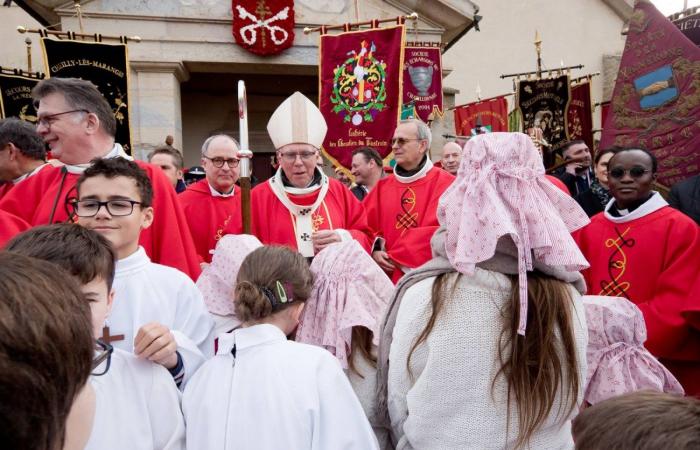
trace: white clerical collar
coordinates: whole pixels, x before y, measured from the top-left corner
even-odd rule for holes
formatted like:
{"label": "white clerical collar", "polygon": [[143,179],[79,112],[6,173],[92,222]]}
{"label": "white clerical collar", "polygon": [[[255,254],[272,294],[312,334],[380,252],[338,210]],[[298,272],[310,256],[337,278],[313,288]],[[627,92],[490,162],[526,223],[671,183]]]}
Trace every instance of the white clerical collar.
{"label": "white clerical collar", "polygon": [[[284,186],[281,174],[281,169],[278,169],[277,174],[269,180],[269,184],[272,191],[278,199],[293,216],[294,220],[294,232],[297,245],[297,249],[304,257],[313,257],[315,254],[311,237],[313,233],[313,224],[312,215],[324,200],[329,188],[329,181],[327,176],[321,172],[321,180],[319,184],[302,189],[295,188],[291,188]],[[313,192],[319,190],[318,196],[312,205],[299,205],[293,202],[287,194],[304,194]]]}
{"label": "white clerical collar", "polygon": [[327,176],[323,172],[316,168],[314,170],[319,172],[321,176],[321,183],[314,183],[316,173],[315,171],[312,177],[312,180],[308,186],[304,188],[299,188],[292,186],[285,186],[283,182],[282,176],[283,172],[280,166],[274,176],[275,181],[278,185],[283,187],[285,192],[294,195],[302,195],[312,193],[320,189],[324,182],[327,182]]}
{"label": "white clerical collar", "polygon": [[614,216],[609,213],[615,202],[615,198],[613,196],[606,206],[604,214],[607,219],[615,223],[626,223],[646,216],[668,205],[668,204],[659,193],[654,191],[652,195],[648,200],[631,212],[625,212],[627,211],[618,209],[619,214],[625,214],[618,217]]}
{"label": "white clerical collar", "polygon": [[141,270],[151,262],[143,247],[139,246],[136,252],[122,259],[116,260],[115,274],[116,276],[125,275],[132,272]]}
{"label": "white clerical collar", "polygon": [[[121,145],[117,143],[115,143],[111,150],[107,154],[101,157],[104,159],[117,157],[121,157],[130,160],[134,159],[126,153]],[[84,163],[86,164],[66,165],[64,166],[68,173],[75,174],[81,174],[92,165],[89,163]]]}
{"label": "white clerical collar", "polygon": [[31,171],[24,174],[19,177],[12,180],[12,183],[16,185],[17,184],[22,181],[36,174],[37,173],[49,163],[45,163],[38,166],[34,169]]}
{"label": "white clerical collar", "polygon": [[397,180],[398,181],[404,184],[408,184],[418,180],[426,176],[429,170],[433,168],[433,163],[429,157],[426,157],[426,161],[422,168],[417,172],[411,176],[405,177],[398,175],[396,171],[396,166],[394,169],[394,175]]}
{"label": "white clerical collar", "polygon": [[221,193],[211,186],[211,184],[207,183],[209,187],[212,196],[215,197],[231,197],[234,195],[235,191],[235,186],[230,189],[232,190],[228,193]]}
{"label": "white clerical collar", "polygon": [[218,337],[218,344],[217,355],[229,355],[235,345],[238,352],[243,349],[270,342],[276,341],[285,342],[287,338],[282,330],[275,325],[267,324],[260,324],[247,327],[238,328],[231,332],[223,334]]}

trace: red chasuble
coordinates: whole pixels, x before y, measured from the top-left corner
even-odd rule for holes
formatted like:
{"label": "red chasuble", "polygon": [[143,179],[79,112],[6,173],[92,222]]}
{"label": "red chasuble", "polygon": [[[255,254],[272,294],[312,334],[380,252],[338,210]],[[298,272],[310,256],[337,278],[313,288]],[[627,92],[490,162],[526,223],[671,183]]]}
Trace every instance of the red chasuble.
{"label": "red chasuble", "polygon": [[700,395],[700,328],[684,317],[688,314],[693,315],[693,311],[700,311],[700,284],[697,280],[700,275],[700,229],[692,220],[672,208],[666,206],[639,218],[623,223],[613,223],[602,212],[593,217],[590,224],[573,235],[591,267],[583,272],[589,294],[625,297],[637,305],[643,313],[647,329],[647,339],[645,346],[666,365],[682,384],[688,395]]}
{"label": "red chasuble", "polygon": [[14,186],[15,185],[11,182],[7,182],[0,184],[0,199],[2,199]]}
{"label": "red chasuble", "polygon": [[2,249],[7,242],[16,235],[30,228],[29,224],[18,217],[2,210],[0,210],[0,249]]}
{"label": "red chasuble", "polygon": [[234,186],[234,195],[226,197],[213,197],[208,182],[206,178],[189,186],[186,191],[182,192],[178,197],[183,208],[196,249],[200,260],[208,263],[211,262],[212,256],[209,251],[215,248],[218,241],[224,235],[224,230],[231,234],[242,234],[241,200],[240,187]]}
{"label": "red chasuble", "polygon": [[[363,201],[367,211],[369,225],[378,237],[384,238],[387,254],[401,267],[416,268],[431,259],[430,239],[438,227],[436,212],[439,198],[453,181],[455,177],[440,168],[432,167],[424,177],[407,184],[402,183],[393,175],[380,180]],[[403,273],[398,267],[391,275],[395,284],[401,277]]]}
{"label": "red chasuble", "polygon": [[[369,251],[371,232],[368,226],[365,211],[362,205],[355,197],[350,190],[335,179],[329,179],[329,189],[323,201],[312,215],[313,227],[314,231],[323,230],[343,229],[348,231],[365,249]],[[274,244],[285,245],[297,250],[295,231],[295,221],[293,216],[277,197],[271,188],[268,181],[255,187],[251,193],[251,208],[252,232],[265,245]],[[319,189],[312,193],[299,195],[287,194],[288,198],[297,205],[311,205],[318,199]]]}
{"label": "red chasuble", "polygon": [[[201,271],[193,242],[183,213],[174,189],[162,171],[155,166],[139,161],[135,162],[146,171],[153,185],[153,199],[154,217],[153,224],[141,233],[140,242],[153,262],[173,267],[182,271],[195,280]],[[69,221],[69,207],[66,203],[66,197],[76,197],[75,186],[80,175],[68,173],[65,167],[48,166],[38,173],[15,186],[4,198],[0,199],[0,208],[21,218],[32,226]]]}

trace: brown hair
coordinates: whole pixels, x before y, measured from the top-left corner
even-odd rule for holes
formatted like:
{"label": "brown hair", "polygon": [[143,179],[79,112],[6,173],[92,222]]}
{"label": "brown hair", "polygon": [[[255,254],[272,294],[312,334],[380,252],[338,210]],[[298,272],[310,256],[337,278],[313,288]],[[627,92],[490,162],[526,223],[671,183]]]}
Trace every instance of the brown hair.
{"label": "brown hair", "polygon": [[[305,259],[302,255],[285,247],[269,246],[263,246],[253,251],[244,259],[239,270],[234,294],[235,298],[235,311],[238,318],[245,322],[260,320],[284,309],[291,304],[306,301],[311,293],[313,282],[313,276]],[[278,281],[284,290],[284,294],[293,302],[281,303],[281,296],[278,291]]]}
{"label": "brown hair", "polygon": [[37,132],[35,126],[28,122],[14,118],[7,118],[0,121],[0,149],[4,148],[7,144],[11,143],[25,156],[37,160],[46,161],[46,145],[41,137]]}
{"label": "brown hair", "polygon": [[378,152],[374,148],[366,146],[356,148],[352,153],[352,157],[358,154],[362,154],[364,158],[366,163],[369,163],[370,161],[374,161],[378,168],[383,168],[383,162],[381,157]]}
{"label": "brown hair", "polygon": [[[160,154],[166,154],[172,157],[174,165],[177,169],[184,169],[184,160],[182,155],[180,151],[174,147],[166,142],[167,144],[156,147],[152,152],[148,154],[148,161],[150,162],[155,155]],[[169,139],[172,136],[168,136]]]}
{"label": "brown hair", "polygon": [[86,179],[99,176],[103,176],[108,179],[112,179],[121,176],[135,180],[140,197],[141,207],[144,208],[152,206],[153,192],[152,184],[146,172],[142,169],[134,162],[121,157],[115,157],[113,158],[97,158],[91,161],[91,165],[83,173],[78,180],[76,186],[76,191],[80,198],[80,188]]}
{"label": "brown hair", "polygon": [[678,450],[700,449],[700,400],[692,397],[681,397],[654,391],[639,391],[608,399],[583,410],[574,420],[572,426],[576,450],[601,450],[605,449],[628,450],[655,450],[664,448]]}
{"label": "brown hair", "polygon": [[32,89],[32,96],[35,101],[35,106],[44,97],[56,93],[62,94],[71,109],[81,110],[93,113],[98,117],[101,127],[110,137],[115,137],[116,133],[116,120],[112,109],[108,102],[92,82],[76,78],[61,78],[53,77],[42,80]]}
{"label": "brown hair", "polygon": [[[566,409],[559,409],[570,413],[575,408],[580,387],[572,313],[572,300],[568,284],[535,271],[528,273],[528,299],[527,330],[525,336],[518,335],[518,326],[520,306],[519,297],[519,284],[517,275],[510,276],[511,286],[508,303],[504,312],[504,321],[499,344],[499,357],[501,365],[492,383],[493,390],[498,376],[504,376],[508,386],[508,418],[512,400],[517,405],[519,433],[514,448],[524,448],[533,434],[544,422],[550,413],[559,392],[564,393]],[[433,285],[431,298],[432,312],[430,319],[412,347],[407,362],[409,373],[411,356],[417,347],[428,338],[446,301],[451,297],[460,275],[455,277],[451,292],[447,294],[447,273],[437,276]]]}
{"label": "brown hair", "polygon": [[81,284],[86,284],[99,277],[107,283],[108,291],[112,287],[115,271],[115,254],[108,240],[98,233],[75,224],[61,223],[36,227],[18,235],[11,240],[4,249],[8,251],[48,261],[61,267],[79,280]]}
{"label": "brown hair", "polygon": [[76,281],[61,269],[47,262],[8,252],[0,252],[0,365],[0,437],[3,447],[32,450],[61,449],[65,440],[66,421],[74,400],[87,381],[91,371],[94,345],[89,305],[83,296]]}

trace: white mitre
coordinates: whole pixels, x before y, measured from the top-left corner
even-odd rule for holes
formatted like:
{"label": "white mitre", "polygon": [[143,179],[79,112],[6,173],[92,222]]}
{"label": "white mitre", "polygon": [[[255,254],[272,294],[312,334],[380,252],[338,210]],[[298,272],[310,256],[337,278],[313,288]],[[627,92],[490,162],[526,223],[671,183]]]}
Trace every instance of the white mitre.
{"label": "white mitre", "polygon": [[287,144],[298,143],[306,143],[320,149],[327,132],[327,124],[322,114],[315,104],[302,94],[297,91],[285,100],[274,112],[267,125],[268,132],[275,148],[279,149]]}

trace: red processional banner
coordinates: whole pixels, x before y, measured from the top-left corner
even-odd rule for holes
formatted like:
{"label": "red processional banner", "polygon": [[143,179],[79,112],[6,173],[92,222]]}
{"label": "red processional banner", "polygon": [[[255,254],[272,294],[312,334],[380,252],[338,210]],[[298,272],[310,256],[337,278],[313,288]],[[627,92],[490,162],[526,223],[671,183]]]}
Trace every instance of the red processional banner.
{"label": "red processional banner", "polygon": [[691,41],[647,0],[638,0],[629,22],[629,29],[611,102],[611,108],[605,123],[601,140],[601,148],[617,145],[626,147],[638,146],[653,152],[659,161],[658,183],[667,187],[684,179],[700,173],[700,73],[700,49]]}
{"label": "red processional banner", "polygon": [[343,33],[336,35],[322,35],[320,39],[319,108],[327,123],[328,131],[323,146],[324,153],[335,165],[349,171],[352,158],[352,151],[359,147],[368,146],[376,149],[386,162],[390,159],[392,135],[400,118],[401,108],[403,53],[405,30],[403,25],[391,27]]}
{"label": "red processional banner", "polygon": [[413,103],[419,118],[425,122],[435,117],[435,115],[443,116],[443,108],[441,51],[440,47],[414,46],[406,46],[404,52],[403,77],[403,104]]}
{"label": "red processional banner", "polygon": [[457,107],[454,111],[454,118],[456,134],[468,136],[475,135],[477,122],[488,132],[508,132],[508,104],[505,96],[502,96]]}
{"label": "red processional banner", "polygon": [[295,21],[293,0],[232,0],[233,30],[234,39],[240,46],[253,53],[264,56],[276,54],[291,46],[294,40],[294,29]]}
{"label": "red processional banner", "polygon": [[569,140],[584,140],[589,149],[593,149],[592,120],[591,87],[590,82],[586,81],[573,86],[573,84],[570,91],[571,97],[567,112],[567,123],[569,135]]}

